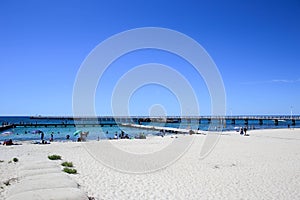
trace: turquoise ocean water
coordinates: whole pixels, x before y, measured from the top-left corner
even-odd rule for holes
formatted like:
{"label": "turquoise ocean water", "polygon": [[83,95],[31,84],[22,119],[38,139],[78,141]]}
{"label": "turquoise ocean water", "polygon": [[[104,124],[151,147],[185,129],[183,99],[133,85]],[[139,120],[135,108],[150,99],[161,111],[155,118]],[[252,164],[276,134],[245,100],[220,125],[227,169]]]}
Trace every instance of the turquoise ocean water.
{"label": "turquoise ocean water", "polygon": [[[40,135],[33,133],[37,130],[40,130],[44,132],[46,140],[49,140],[51,134],[53,134],[54,140],[58,140],[61,141],[65,140],[67,135],[70,135],[70,139],[75,141],[78,138],[72,134],[79,129],[83,131],[89,131],[88,140],[107,139],[112,138],[117,133],[118,135],[123,131],[130,136],[133,137],[141,133],[154,135],[160,133],[157,131],[145,130],[114,125],[110,126],[97,126],[93,127],[89,126],[83,127],[81,126],[76,128],[72,126],[62,127],[21,127],[13,128],[6,130],[0,131],[0,141],[2,141],[10,139],[19,141],[30,140],[40,140]],[[24,116],[26,117],[0,117],[0,126],[5,123],[12,124],[17,124],[21,123],[26,124],[74,124],[73,119],[69,118],[33,118]],[[192,129],[207,130],[212,127],[218,126],[219,121],[214,124],[210,124],[207,120],[201,120],[201,123],[199,124],[198,120],[194,120],[188,121],[183,120],[179,123],[168,123],[150,122],[152,123],[143,122],[144,125],[158,126],[180,128],[178,127]],[[259,125],[258,120],[249,120],[248,125],[249,129],[283,128],[287,128],[290,123],[291,128],[295,128],[300,127],[300,124],[298,120],[295,126],[291,126],[291,121],[289,120],[283,121],[285,120],[279,121],[278,125],[274,125],[274,121],[270,120],[264,120],[263,125]],[[232,130],[236,130],[240,127],[245,127],[244,120],[236,120],[236,124],[231,124],[231,120],[227,120],[225,124],[223,121],[223,131]],[[88,122],[90,121],[84,120],[82,123]],[[114,121],[111,121],[112,124],[115,124]],[[107,120],[106,123],[110,123]],[[5,133],[9,132],[9,134]]]}

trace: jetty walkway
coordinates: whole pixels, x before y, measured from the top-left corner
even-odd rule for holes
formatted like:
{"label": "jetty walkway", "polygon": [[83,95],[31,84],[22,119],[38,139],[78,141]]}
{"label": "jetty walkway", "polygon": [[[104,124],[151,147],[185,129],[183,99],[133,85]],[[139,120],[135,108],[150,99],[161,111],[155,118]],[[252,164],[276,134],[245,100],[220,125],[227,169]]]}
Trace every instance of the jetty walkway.
{"label": "jetty walkway", "polygon": [[0,126],[0,131],[4,131],[12,128],[23,127],[23,128],[30,127],[38,128],[45,127],[43,128],[54,127],[58,127],[62,128],[71,127],[93,127],[102,126],[100,127],[107,126],[114,126],[118,124],[114,123],[84,123],[80,124],[68,123],[14,123],[8,125]]}
{"label": "jetty walkway", "polygon": [[[122,117],[105,116],[101,117],[48,117],[44,116],[30,117],[31,122],[23,123],[25,122],[14,123],[8,122],[0,126],[0,131],[4,131],[12,128],[23,127],[62,127],[81,127],[114,126],[124,124],[136,124],[141,125],[146,122],[177,123],[187,123],[187,124],[196,122],[200,124],[203,123],[216,123],[216,121],[221,121],[225,124],[232,124],[230,125],[241,124],[248,125],[254,122],[258,125],[268,124],[273,123],[276,127],[280,123],[284,123],[290,126],[294,126],[300,123],[300,115],[289,116],[287,115],[276,116],[274,115],[266,116],[268,115],[259,115],[255,116],[179,116],[157,117],[142,116]],[[48,120],[49,121],[53,120],[57,120],[59,122],[51,123],[46,123],[42,121]]]}

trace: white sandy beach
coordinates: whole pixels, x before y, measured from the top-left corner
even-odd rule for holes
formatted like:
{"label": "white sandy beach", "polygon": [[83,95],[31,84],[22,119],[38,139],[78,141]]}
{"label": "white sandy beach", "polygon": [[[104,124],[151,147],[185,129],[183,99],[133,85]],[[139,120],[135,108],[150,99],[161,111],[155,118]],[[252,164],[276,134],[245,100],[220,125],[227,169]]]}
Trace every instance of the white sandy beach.
{"label": "white sandy beach", "polygon": [[[205,159],[200,159],[200,148],[207,135],[175,135],[179,138],[169,136],[163,137],[152,137],[145,140],[131,140],[93,141],[84,143],[70,142],[54,142],[48,145],[36,145],[25,142],[21,145],[6,146],[0,145],[0,174],[0,199],[40,199],[36,195],[46,195],[45,199],[86,199],[91,196],[97,199],[300,199],[300,129],[276,129],[272,130],[261,130],[249,131],[250,137],[241,136],[235,132],[225,132],[211,153]],[[163,169],[148,173],[142,173],[136,174],[123,172],[111,168],[100,162],[87,150],[86,145],[91,145],[97,152],[97,145],[100,152],[108,144],[112,144],[124,151],[134,153],[135,155],[155,152],[163,149],[175,140],[179,140],[184,137],[189,137],[195,140],[187,151],[175,162]],[[70,175],[63,172],[60,165],[63,161],[72,161],[79,174]],[[62,161],[54,161],[48,160],[47,155],[57,154],[62,156]],[[18,162],[10,162],[14,157],[18,158]],[[130,160],[131,166],[135,163]],[[126,158],[121,158],[123,163]],[[118,163],[115,159],[112,163]],[[137,166],[142,163],[136,162]]]}

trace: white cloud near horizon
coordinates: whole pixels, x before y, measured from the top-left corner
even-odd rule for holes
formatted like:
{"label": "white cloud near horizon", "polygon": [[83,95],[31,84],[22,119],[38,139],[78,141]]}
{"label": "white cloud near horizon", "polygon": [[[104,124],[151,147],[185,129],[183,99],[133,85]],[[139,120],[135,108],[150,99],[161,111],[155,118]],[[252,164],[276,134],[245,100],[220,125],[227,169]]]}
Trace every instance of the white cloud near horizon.
{"label": "white cloud near horizon", "polygon": [[276,79],[270,80],[260,81],[246,82],[242,82],[242,84],[252,85],[257,84],[275,83],[300,83],[300,78],[298,79]]}

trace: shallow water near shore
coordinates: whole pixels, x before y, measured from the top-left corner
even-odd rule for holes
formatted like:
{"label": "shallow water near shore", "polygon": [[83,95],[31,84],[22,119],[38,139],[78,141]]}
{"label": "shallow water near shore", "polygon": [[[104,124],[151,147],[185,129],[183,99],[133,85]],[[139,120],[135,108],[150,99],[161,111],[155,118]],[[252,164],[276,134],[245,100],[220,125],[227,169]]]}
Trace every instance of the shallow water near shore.
{"label": "shallow water near shore", "polygon": [[[123,131],[131,137],[137,136],[140,132],[146,135],[154,135],[160,133],[157,131],[140,129],[129,127],[117,126],[114,121],[106,121],[107,124],[111,123],[111,125],[101,126],[82,126],[78,127],[70,126],[56,126],[58,127],[50,126],[38,126],[36,127],[32,126],[11,128],[11,129],[0,131],[0,141],[2,141],[10,139],[19,141],[34,140],[40,140],[40,134],[34,134],[34,131],[39,130],[43,131],[45,134],[45,139],[48,141],[53,133],[54,140],[65,141],[67,135],[70,135],[70,140],[77,141],[77,137],[72,134],[79,129],[83,131],[89,131],[88,140],[109,139],[113,138],[115,134],[119,135]],[[66,124],[70,125],[75,123],[72,118],[62,117],[49,117],[51,118],[20,116],[15,117],[12,116],[8,117],[0,117],[0,125],[5,123],[10,124]],[[180,122],[171,123],[149,122],[142,122],[143,125],[157,126],[164,127],[181,128],[207,131],[210,127],[215,127],[206,120],[201,120],[201,123],[197,120],[183,120]],[[259,124],[258,120],[249,120],[247,125],[249,129],[270,129],[287,128],[291,123],[287,120],[280,120],[276,126],[273,120],[264,120],[262,125]],[[226,122],[222,124],[222,131],[226,131],[239,130],[240,127],[246,127],[244,120],[236,120],[234,125],[231,120],[226,120]],[[300,124],[296,122],[296,125],[289,127],[294,128],[299,128]],[[82,123],[89,123],[94,122],[84,119]],[[5,132],[9,132],[9,134],[5,134]]]}

